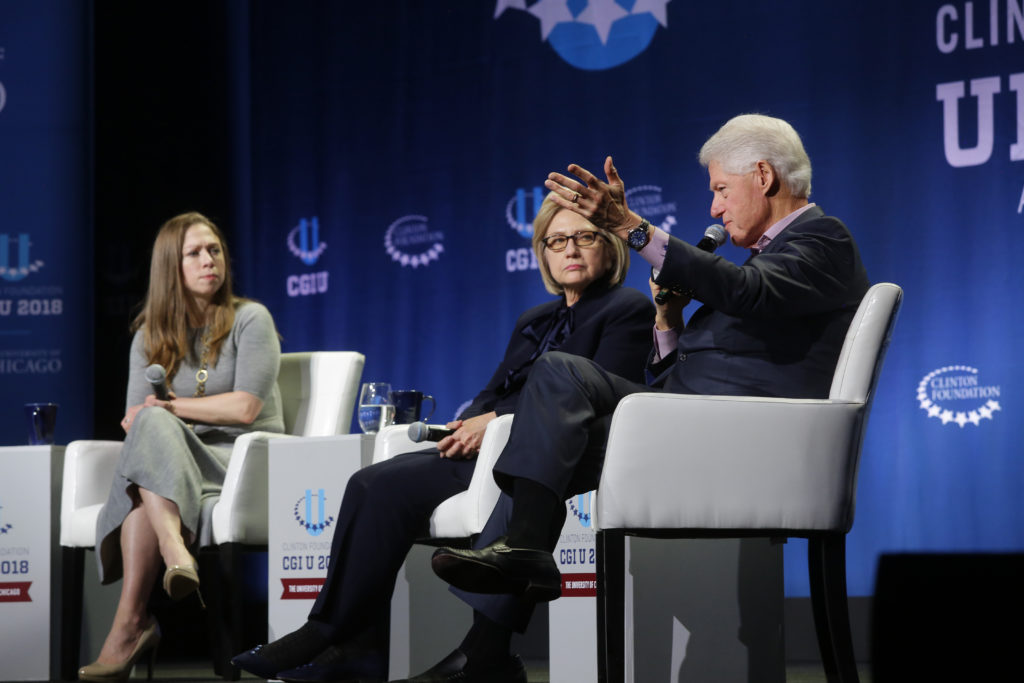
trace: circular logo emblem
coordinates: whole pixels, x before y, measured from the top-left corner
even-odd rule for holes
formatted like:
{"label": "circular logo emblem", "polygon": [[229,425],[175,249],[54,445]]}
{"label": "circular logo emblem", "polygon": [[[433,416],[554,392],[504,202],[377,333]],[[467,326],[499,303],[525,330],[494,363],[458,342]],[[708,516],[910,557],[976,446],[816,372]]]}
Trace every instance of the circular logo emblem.
{"label": "circular logo emblem", "polygon": [[980,382],[978,370],[972,367],[960,365],[939,368],[924,376],[917,388],[917,398],[920,408],[926,411],[929,418],[939,419],[943,425],[953,423],[962,428],[967,424],[979,426],[982,420],[992,420],[994,412],[1002,410],[998,400],[1002,389],[997,385],[984,385]]}
{"label": "circular logo emblem", "polygon": [[319,240],[319,227],[318,218],[314,216],[310,219],[302,218],[296,226],[288,233],[287,244],[289,251],[307,265],[314,265],[327,247],[326,243]]}
{"label": "circular logo emblem", "polygon": [[[305,495],[298,500],[293,508],[294,518],[311,536],[318,536],[334,522],[334,516],[325,516],[325,498],[323,489],[319,489],[317,493],[307,490]],[[316,514],[317,520],[313,519]]]}
{"label": "circular logo emblem", "polygon": [[627,62],[647,49],[659,25],[667,28],[667,5],[670,0],[635,0],[631,3],[623,0],[541,0],[527,9],[524,0],[498,0],[495,12],[496,19],[507,9],[525,11],[535,16],[540,22],[541,40],[549,42],[557,54],[567,63],[582,70],[605,70]]}
{"label": "circular logo emblem", "polygon": [[584,494],[578,494],[575,499],[571,498],[568,500],[569,510],[580,523],[582,527],[587,528],[591,527],[591,500],[592,492],[588,492]]}
{"label": "circular logo emblem", "polygon": [[442,232],[429,230],[427,218],[423,216],[409,215],[398,219],[389,226],[385,234],[385,247],[392,260],[400,263],[403,267],[410,266],[414,268],[427,265],[431,262],[437,260],[444,249],[442,242],[444,236]]}
{"label": "circular logo emblem", "polygon": [[662,196],[662,188],[652,185],[642,185],[626,190],[625,194],[628,207],[666,232],[672,233],[672,229],[677,221],[674,215],[677,209],[676,202],[666,202]]}

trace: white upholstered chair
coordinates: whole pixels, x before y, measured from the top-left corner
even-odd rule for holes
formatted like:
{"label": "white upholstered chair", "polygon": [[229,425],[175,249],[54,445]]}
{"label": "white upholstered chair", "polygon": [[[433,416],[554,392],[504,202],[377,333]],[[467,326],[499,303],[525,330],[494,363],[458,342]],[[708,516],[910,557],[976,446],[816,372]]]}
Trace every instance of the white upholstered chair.
{"label": "white upholstered chair", "polygon": [[[437,541],[470,537],[481,532],[498,498],[500,491],[492,476],[493,466],[509,438],[513,415],[504,415],[494,419],[487,426],[469,488],[447,499],[436,508],[431,516],[429,536],[424,541],[433,540]],[[377,463],[400,454],[418,450],[434,445],[433,443],[414,443],[407,437],[408,425],[394,425],[380,431],[375,441],[373,462]]]}
{"label": "white upholstered chair", "polygon": [[[212,614],[221,620],[213,635],[227,639],[214,648],[219,651],[215,668],[227,677],[237,678],[238,672],[227,665],[227,658],[241,650],[242,602],[240,594],[234,590],[240,582],[232,580],[240,547],[267,545],[267,459],[269,439],[293,436],[325,436],[348,433],[365,358],[360,352],[305,352],[282,354],[278,380],[286,433],[251,432],[236,439],[220,497],[213,503],[209,533],[210,545],[220,549],[219,577],[209,577],[209,572],[203,571],[203,582],[211,578],[229,589],[208,591]],[[80,645],[84,550],[94,548],[97,516],[107,498],[122,445],[120,441],[72,441],[66,449],[62,488],[60,538],[63,555],[63,601],[61,673],[64,680],[76,679]]]}
{"label": "white upholstered chair", "polygon": [[845,536],[853,524],[858,465],[873,394],[902,299],[902,290],[894,284],[883,283],[872,286],[862,301],[848,331],[835,372],[829,398],[820,400],[640,393],[625,397],[614,413],[595,509],[595,528],[598,534],[598,650],[600,681],[624,681],[624,535],[685,538],[731,537],[808,537],[812,605],[821,655],[829,683],[858,681],[848,617],[845,565]]}

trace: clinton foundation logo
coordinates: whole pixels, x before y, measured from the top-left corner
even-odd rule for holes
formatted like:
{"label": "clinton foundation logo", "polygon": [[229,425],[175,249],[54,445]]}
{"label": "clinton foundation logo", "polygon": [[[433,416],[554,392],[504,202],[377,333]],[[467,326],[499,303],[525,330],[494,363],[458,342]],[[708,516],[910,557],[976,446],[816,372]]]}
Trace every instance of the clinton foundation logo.
{"label": "clinton foundation logo", "polygon": [[421,266],[425,267],[437,260],[444,251],[443,241],[444,237],[443,232],[430,229],[427,217],[416,215],[407,215],[393,222],[388,228],[385,234],[385,248],[391,259],[404,267],[417,268]]}
{"label": "clinton foundation logo", "polygon": [[1001,390],[1000,385],[987,385],[982,382],[977,369],[967,366],[958,365],[939,368],[926,375],[918,385],[917,398],[920,408],[926,412],[929,418],[937,418],[944,426],[951,423],[963,428],[968,424],[980,427],[982,420],[992,420],[994,412],[1002,410],[999,401]]}
{"label": "clinton foundation logo", "polygon": [[[310,218],[301,218],[295,226],[288,233],[286,242],[289,252],[307,266],[314,266],[327,247],[327,243],[320,240],[320,228],[317,216]],[[329,271],[323,270],[289,275],[286,280],[286,292],[289,297],[312,296],[327,293],[329,281]]]}
{"label": "clinton foundation logo", "polygon": [[334,516],[325,516],[325,502],[324,489],[320,489],[314,494],[311,489],[307,489],[304,496],[297,501],[293,510],[294,517],[298,524],[304,528],[310,536],[316,537],[321,535],[334,521]]}
{"label": "clinton foundation logo", "polygon": [[[533,232],[533,222],[548,192],[538,185],[531,188],[518,188],[506,205],[505,212],[505,220],[507,225],[521,237],[526,240],[531,240]],[[532,247],[528,245],[506,250],[505,261],[506,271],[510,273],[521,271],[537,270],[538,266]]]}
{"label": "clinton foundation logo", "polygon": [[0,277],[10,282],[17,282],[40,270],[44,264],[41,260],[31,261],[30,256],[30,248],[32,244],[28,234],[11,235],[4,233],[0,233]]}
{"label": "clinton foundation logo", "polygon": [[539,21],[541,42],[548,42],[559,56],[570,65],[583,70],[605,70],[627,62],[646,50],[659,26],[667,28],[667,5],[670,0],[541,0],[528,4],[527,0],[497,0],[494,16],[497,20],[507,9],[528,12]]}
{"label": "clinton foundation logo", "polygon": [[662,194],[662,188],[654,185],[642,185],[626,190],[626,201],[629,208],[645,218],[666,232],[671,234],[677,222],[675,215],[677,206],[675,202],[665,200]]}

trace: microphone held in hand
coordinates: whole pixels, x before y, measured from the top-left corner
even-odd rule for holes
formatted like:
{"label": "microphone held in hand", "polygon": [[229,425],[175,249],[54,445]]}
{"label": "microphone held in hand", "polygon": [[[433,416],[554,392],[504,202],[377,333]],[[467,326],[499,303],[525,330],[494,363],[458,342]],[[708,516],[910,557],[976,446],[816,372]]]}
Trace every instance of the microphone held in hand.
{"label": "microphone held in hand", "polygon": [[419,421],[410,424],[407,433],[411,441],[418,443],[425,441],[429,441],[436,442],[454,433],[454,430],[450,429],[441,425],[429,425],[423,422]]}
{"label": "microphone held in hand", "polygon": [[[698,249],[711,253],[713,252],[727,240],[727,234],[723,227],[719,225],[711,225],[706,228],[704,235],[699,242],[695,245]],[[658,305],[663,305],[671,295],[675,294],[684,293],[679,290],[675,290],[668,288],[662,290],[656,295],[655,300]],[[692,297],[692,290],[685,293],[688,296]]]}
{"label": "microphone held in hand", "polygon": [[170,400],[170,396],[166,382],[166,372],[163,366],[159,364],[153,364],[148,366],[145,372],[145,378],[152,386],[153,392],[157,399],[164,401]]}

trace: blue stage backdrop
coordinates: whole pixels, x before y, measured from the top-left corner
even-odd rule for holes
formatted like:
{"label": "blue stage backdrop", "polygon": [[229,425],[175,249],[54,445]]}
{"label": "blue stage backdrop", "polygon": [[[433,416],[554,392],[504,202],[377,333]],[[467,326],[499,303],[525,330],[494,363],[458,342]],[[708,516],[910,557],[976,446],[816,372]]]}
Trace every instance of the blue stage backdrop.
{"label": "blue stage backdrop", "polygon": [[[691,2],[660,0],[449,0],[254,4],[234,5],[238,70],[238,204],[235,248],[241,289],[272,309],[288,350],[353,349],[367,354],[365,377],[436,395],[440,420],[448,419],[489,379],[519,312],[547,298],[529,248],[529,229],[547,173],[575,161],[597,172],[606,154],[613,154],[636,209],[684,239],[696,240],[709,222],[707,177],[694,158],[702,142],[733,114],[759,112],[786,118],[801,132],[815,167],[812,200],[847,223],[858,238],[871,278],[903,285],[907,297],[876,400],[862,460],[857,521],[849,540],[850,594],[870,594],[877,554],[892,551],[1003,551],[1024,549],[1022,429],[1020,392],[1024,378],[1017,342],[1024,334],[1018,301],[1024,276],[1011,251],[1024,226],[1024,1],[958,2]],[[787,593],[807,595],[803,546],[794,542],[787,556]],[[647,267],[635,263],[628,283],[646,292]],[[724,256],[739,262],[746,254],[726,246]]]}
{"label": "blue stage backdrop", "polygon": [[41,0],[40,2],[0,2],[0,445],[25,444],[29,435],[22,407],[25,402],[58,402],[57,442],[92,436],[91,382],[92,378],[92,261],[88,158],[89,142],[89,3]]}

